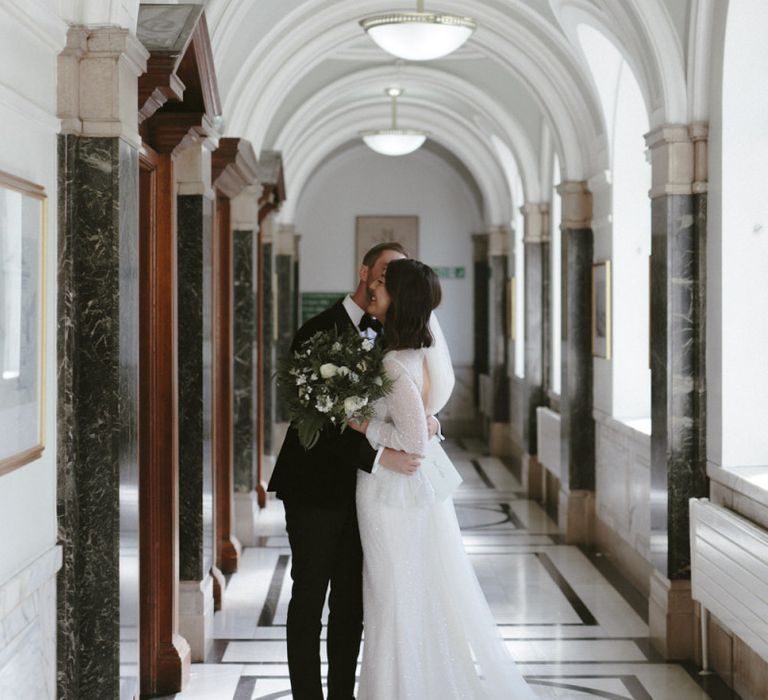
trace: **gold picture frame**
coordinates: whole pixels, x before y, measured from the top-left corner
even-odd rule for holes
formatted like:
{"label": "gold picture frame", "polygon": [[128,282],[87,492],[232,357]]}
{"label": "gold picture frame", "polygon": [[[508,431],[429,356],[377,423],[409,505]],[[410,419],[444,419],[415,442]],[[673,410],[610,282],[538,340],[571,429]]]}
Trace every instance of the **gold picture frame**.
{"label": "gold picture frame", "polygon": [[39,458],[43,454],[45,429],[46,271],[48,216],[46,193],[44,187],[0,171],[0,477]]}
{"label": "gold picture frame", "polygon": [[611,260],[605,260],[593,263],[592,268],[591,334],[592,340],[592,356],[600,358],[611,360]]}

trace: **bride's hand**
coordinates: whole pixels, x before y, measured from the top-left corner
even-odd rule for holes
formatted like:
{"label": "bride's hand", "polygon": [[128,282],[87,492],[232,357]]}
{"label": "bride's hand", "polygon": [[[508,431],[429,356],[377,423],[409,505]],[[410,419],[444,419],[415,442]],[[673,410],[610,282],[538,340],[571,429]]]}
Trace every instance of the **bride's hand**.
{"label": "bride's hand", "polygon": [[367,430],[369,422],[370,421],[366,420],[361,424],[351,420],[347,422],[347,426],[358,432],[365,434]]}

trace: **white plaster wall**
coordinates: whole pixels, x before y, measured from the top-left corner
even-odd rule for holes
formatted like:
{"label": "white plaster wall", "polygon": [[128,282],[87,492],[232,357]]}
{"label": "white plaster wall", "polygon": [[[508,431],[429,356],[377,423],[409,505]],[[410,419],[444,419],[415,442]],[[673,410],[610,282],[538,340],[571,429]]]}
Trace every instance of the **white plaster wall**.
{"label": "white plaster wall", "polygon": [[0,4],[0,170],[44,186],[48,199],[45,371],[46,375],[45,428],[45,448],[42,458],[0,477],[0,585],[0,698],[55,698],[55,636],[56,614],[55,576],[60,564],[60,551],[56,544],[56,372],[57,136],[60,121],[56,118],[57,56],[66,41],[66,25],[59,17],[55,3],[25,3],[9,0]]}
{"label": "white plaster wall", "polygon": [[[473,360],[473,319],[472,296],[473,275],[471,233],[482,231],[482,218],[471,192],[458,172],[437,155],[423,149],[407,156],[395,158],[375,154],[363,145],[357,145],[331,159],[316,172],[302,193],[295,219],[296,230],[301,236],[300,290],[304,292],[321,291],[349,291],[356,286],[359,261],[355,261],[355,220],[358,215],[415,215],[419,217],[420,235],[420,259],[433,266],[465,267],[466,278],[442,280],[443,302],[437,312],[451,350],[454,365],[470,365]],[[288,195],[291,196],[290,171],[286,174]]]}
{"label": "white plaster wall", "polygon": [[[31,2],[26,4],[33,16],[26,15],[16,3],[0,3],[0,170],[44,186],[48,197],[48,220],[46,300],[47,314],[45,437],[45,450],[41,459],[0,477],[0,532],[5,534],[0,539],[0,585],[56,544],[56,302],[57,136],[60,121],[56,117],[56,57],[66,41],[66,26],[53,10],[45,11]],[[47,24],[40,23],[43,15]]]}
{"label": "white plaster wall", "polygon": [[768,206],[762,174],[768,154],[768,90],[754,90],[754,75],[764,75],[768,67],[768,45],[756,28],[768,23],[768,5],[761,0],[731,0],[726,30],[721,122],[715,117],[717,133],[711,144],[713,150],[720,148],[721,160],[714,163],[710,198],[722,195],[722,205],[710,212],[710,256],[715,270],[709,281],[710,303],[716,307],[714,334],[713,366],[721,369],[720,375],[710,372],[708,391],[720,406],[715,408],[714,421],[720,421],[720,432],[710,452],[715,461],[727,467],[768,465],[768,432],[766,428],[765,398],[768,394],[768,313],[768,286],[765,281],[768,264]]}

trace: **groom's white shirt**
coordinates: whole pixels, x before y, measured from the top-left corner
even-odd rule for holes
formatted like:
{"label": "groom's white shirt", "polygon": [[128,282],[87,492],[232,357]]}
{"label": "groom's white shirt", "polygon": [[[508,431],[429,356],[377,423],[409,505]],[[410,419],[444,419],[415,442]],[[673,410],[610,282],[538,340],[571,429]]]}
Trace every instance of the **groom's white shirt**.
{"label": "groom's white shirt", "polygon": [[[352,297],[348,294],[343,301],[344,308],[355,327],[360,331],[359,326],[365,311],[361,308],[353,301]],[[371,473],[375,474],[379,467],[379,461],[385,448],[379,446],[374,463],[372,467]]]}

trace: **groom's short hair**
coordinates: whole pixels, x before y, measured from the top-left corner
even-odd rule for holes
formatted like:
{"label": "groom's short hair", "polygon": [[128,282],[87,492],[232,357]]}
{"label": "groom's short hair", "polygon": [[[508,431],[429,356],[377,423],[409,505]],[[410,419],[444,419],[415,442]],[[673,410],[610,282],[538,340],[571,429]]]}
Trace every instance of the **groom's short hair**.
{"label": "groom's short hair", "polygon": [[379,257],[383,252],[388,250],[397,252],[408,258],[408,255],[404,247],[398,241],[394,241],[390,242],[384,242],[376,245],[369,250],[364,256],[361,264],[370,268],[375,264]]}

